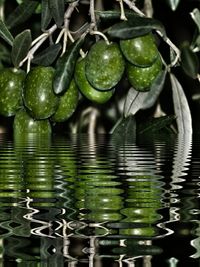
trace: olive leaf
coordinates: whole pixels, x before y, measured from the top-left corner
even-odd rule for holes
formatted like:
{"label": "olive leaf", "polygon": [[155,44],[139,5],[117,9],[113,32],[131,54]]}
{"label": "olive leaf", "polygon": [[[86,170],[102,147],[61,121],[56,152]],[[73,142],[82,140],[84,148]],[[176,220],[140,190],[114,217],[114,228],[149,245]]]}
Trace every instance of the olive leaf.
{"label": "olive leaf", "polygon": [[64,54],[59,60],[57,63],[53,84],[53,89],[56,95],[57,94],[62,94],[66,91],[70,84],[74,71],[75,66],[79,53],[81,47],[84,41],[84,38],[80,38],[70,45],[70,46]]}
{"label": "olive leaf", "polygon": [[110,132],[112,135],[112,139],[118,146],[123,142],[132,142],[135,140],[136,136],[136,123],[135,118],[134,116],[130,116],[127,118],[120,118],[119,120]]}
{"label": "olive leaf", "polygon": [[4,39],[8,44],[12,46],[13,42],[14,39],[12,35],[8,29],[5,23],[0,19],[0,37]]}
{"label": "olive leaf", "polygon": [[[99,16],[101,20],[106,21],[120,19],[121,13],[120,11],[116,10],[106,10],[100,11],[102,10],[97,10],[96,9],[95,14]],[[138,17],[140,16],[135,13],[135,12],[128,10],[124,10],[125,12],[126,18],[130,18],[130,19],[134,17]]]}
{"label": "olive leaf", "polygon": [[134,89],[135,88],[130,88],[127,95],[124,105],[124,116],[127,117],[131,115],[135,115],[137,111],[141,109],[145,109],[149,108],[153,106],[157,100],[159,95],[163,88],[165,80],[166,74],[166,70],[162,70],[158,75],[154,81],[149,91],[145,92],[140,92]]}
{"label": "olive leaf", "polygon": [[11,54],[11,58],[14,66],[17,67],[18,67],[20,63],[26,56],[28,52],[31,45],[32,39],[31,35],[31,31],[29,30],[24,30],[24,31],[17,35],[14,40],[12,49]]}
{"label": "olive leaf", "polygon": [[42,0],[41,3],[41,27],[44,31],[47,28],[52,18],[49,6],[49,0]]}
{"label": "olive leaf", "polygon": [[36,9],[39,3],[36,1],[26,1],[19,5],[18,5],[16,9],[10,14],[6,20],[6,24],[8,25],[8,28],[16,27],[18,25],[22,23],[23,23],[29,19]]}
{"label": "olive leaf", "polygon": [[166,128],[168,128],[175,119],[176,118],[175,115],[170,115],[168,116],[164,116],[157,118],[153,118],[150,120],[144,123],[141,123],[139,126],[138,133],[141,134],[153,132],[157,132]]}
{"label": "olive leaf", "polygon": [[48,47],[39,53],[33,58],[32,63],[39,65],[45,66],[49,66],[54,62],[58,55],[62,47],[61,44],[57,43],[59,44],[54,44]]}
{"label": "olive leaf", "polygon": [[10,51],[7,47],[2,44],[0,44],[0,68],[3,68],[5,62],[8,66],[9,65],[11,64],[11,62]]}
{"label": "olive leaf", "polygon": [[162,25],[160,21],[150,18],[138,16],[134,16],[126,21],[123,21],[115,24],[109,28],[108,29],[107,33],[110,37],[115,38],[124,39],[128,39],[143,35],[148,33],[152,30],[154,29],[158,30],[163,33],[161,35],[166,36],[165,30],[163,25]]}
{"label": "olive leaf", "polygon": [[171,82],[172,90],[173,101],[176,118],[177,123],[178,131],[180,134],[191,134],[192,132],[192,121],[191,114],[187,99],[186,97],[183,89],[182,86],[177,79],[174,74],[170,73],[170,78]]}
{"label": "olive leaf", "polygon": [[177,8],[180,2],[180,0],[166,0],[168,5],[171,9],[173,11],[175,11]]}
{"label": "olive leaf", "polygon": [[64,0],[49,0],[49,6],[51,14],[53,18],[54,19],[57,26],[60,27],[62,26],[64,19],[64,15],[65,7]]}
{"label": "olive leaf", "polygon": [[199,61],[197,55],[193,52],[188,43],[184,43],[181,48],[181,65],[185,73],[189,76],[194,79],[196,79],[199,71]]}

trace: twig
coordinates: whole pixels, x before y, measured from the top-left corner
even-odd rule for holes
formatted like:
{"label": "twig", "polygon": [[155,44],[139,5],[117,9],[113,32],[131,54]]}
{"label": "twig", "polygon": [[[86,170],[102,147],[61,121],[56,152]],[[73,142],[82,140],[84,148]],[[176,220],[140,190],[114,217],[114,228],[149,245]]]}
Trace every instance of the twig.
{"label": "twig", "polygon": [[43,43],[57,28],[56,24],[55,26],[54,24],[47,32],[42,34],[33,41],[31,45],[32,48],[29,51],[26,57],[20,62],[19,67],[21,67],[27,60],[27,73],[29,72],[30,68],[31,60],[33,59],[34,55],[34,54]]}
{"label": "twig", "polygon": [[127,20],[124,9],[123,0],[117,0],[115,1],[119,2],[121,15],[120,14],[120,19],[123,20]]}
{"label": "twig", "polygon": [[[34,54],[45,41],[54,33],[57,28],[57,26],[55,23],[50,29],[43,33],[34,40],[33,40],[31,44],[31,48],[28,53],[26,57],[21,61],[19,65],[21,67],[27,60],[27,74],[30,70],[30,67],[32,59],[34,58]],[[69,30],[69,24],[70,18],[73,12],[77,5],[78,5],[79,1],[75,1],[69,5],[65,13],[64,20],[64,27],[60,32],[57,38],[56,43],[58,43],[61,39],[64,34],[63,43],[63,49],[62,54],[65,52],[67,43],[67,37]]]}
{"label": "twig", "polygon": [[123,2],[127,4],[129,7],[131,9],[137,13],[138,14],[142,16],[145,16],[143,12],[141,11],[139,11],[141,10],[137,8],[134,2],[132,2],[129,0],[123,0]]}
{"label": "twig", "polygon": [[94,0],[90,0],[90,11],[91,23],[90,28],[91,26],[91,31],[97,31],[96,19],[95,12],[95,7]]}

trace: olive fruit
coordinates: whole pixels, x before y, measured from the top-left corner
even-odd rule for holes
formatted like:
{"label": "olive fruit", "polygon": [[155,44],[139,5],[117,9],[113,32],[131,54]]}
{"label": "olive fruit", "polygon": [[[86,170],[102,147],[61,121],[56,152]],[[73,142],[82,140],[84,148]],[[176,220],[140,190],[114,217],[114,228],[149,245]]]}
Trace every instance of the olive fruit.
{"label": "olive fruit", "polygon": [[159,53],[155,42],[154,36],[151,34],[146,34],[148,35],[140,36],[135,38],[124,40],[120,40],[120,47],[123,54],[128,61],[133,64],[137,66],[143,67],[147,67],[152,65],[158,57]]}
{"label": "olive fruit", "polygon": [[54,69],[51,67],[38,66],[32,69],[31,69],[26,78],[24,87],[23,96],[24,103],[26,107],[29,111],[32,117],[36,119],[45,119],[49,117],[54,114],[58,106],[59,102],[59,97],[54,94],[53,89],[53,85]]}
{"label": "olive fruit", "polygon": [[95,88],[101,91],[105,91],[111,89],[121,80],[124,70],[125,66],[125,62],[123,56],[117,43],[113,43],[107,44],[105,40],[100,40],[93,45],[89,51],[86,60],[85,70],[86,76],[90,84]]}
{"label": "olive fruit", "polygon": [[5,68],[0,71],[0,114],[4,116],[11,116],[15,115],[16,111],[22,106],[22,93],[23,85],[25,77],[25,72],[21,70],[18,70],[14,68]]}
{"label": "olive fruit", "polygon": [[14,133],[17,134],[21,135],[29,133],[38,134],[47,134],[51,133],[51,125],[49,121],[50,120],[34,120],[23,108],[16,113],[14,120],[13,129],[14,127]]}
{"label": "olive fruit", "polygon": [[112,96],[114,92],[114,89],[107,91],[100,91],[91,86],[86,77],[85,72],[85,66],[86,58],[80,58],[77,62],[75,68],[75,72],[74,77],[75,75],[75,80],[81,93],[88,99],[95,103],[102,104],[108,101]]}
{"label": "olive fruit", "polygon": [[162,62],[160,56],[153,65],[149,67],[144,68],[140,67],[138,67],[130,63],[127,64],[127,76],[130,83],[133,87],[135,90],[142,91],[148,91],[150,88],[153,82],[161,70],[162,68]]}
{"label": "olive fruit", "polygon": [[63,95],[59,97],[60,99],[58,107],[56,111],[51,118],[52,121],[57,122],[62,122],[70,118],[75,111],[77,107],[79,98],[79,92],[76,84],[74,80],[72,80],[69,87],[65,93]]}

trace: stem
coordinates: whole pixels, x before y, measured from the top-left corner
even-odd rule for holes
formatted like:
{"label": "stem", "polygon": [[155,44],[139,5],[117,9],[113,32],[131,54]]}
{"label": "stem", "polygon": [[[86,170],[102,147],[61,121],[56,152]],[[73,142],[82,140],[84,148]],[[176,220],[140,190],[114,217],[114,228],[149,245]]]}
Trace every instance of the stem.
{"label": "stem", "polygon": [[134,2],[132,2],[129,0],[123,0],[123,2],[127,4],[129,7],[131,9],[138,14],[142,16],[144,16],[144,13],[137,8]]}
{"label": "stem", "polygon": [[124,9],[123,0],[117,0],[115,1],[119,2],[121,15],[120,14],[120,19],[123,20],[127,20]]}
{"label": "stem", "polygon": [[98,35],[102,37],[103,37],[103,38],[108,45],[110,44],[109,40],[108,39],[105,35],[106,34],[101,33],[103,32],[97,31],[91,31],[90,34]]}
{"label": "stem", "polygon": [[96,31],[97,29],[96,23],[95,8],[94,0],[90,0],[90,10],[91,24],[91,30],[92,30]]}

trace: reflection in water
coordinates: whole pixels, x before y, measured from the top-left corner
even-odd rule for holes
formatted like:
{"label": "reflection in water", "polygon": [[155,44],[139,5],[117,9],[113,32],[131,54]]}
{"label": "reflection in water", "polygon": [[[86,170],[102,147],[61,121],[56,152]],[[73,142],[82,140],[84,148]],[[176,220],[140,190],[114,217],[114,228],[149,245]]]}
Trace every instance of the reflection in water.
{"label": "reflection in water", "polygon": [[56,136],[51,138],[30,136],[23,137],[17,136],[13,139],[9,139],[2,135],[0,141],[0,252],[1,266],[60,266],[83,266],[96,267],[111,266],[115,267],[130,266],[154,267],[163,266],[199,266],[200,257],[199,184],[199,143],[192,149],[191,140],[154,138],[120,145],[110,141],[108,136],[97,136],[95,140],[86,136],[60,137]]}

